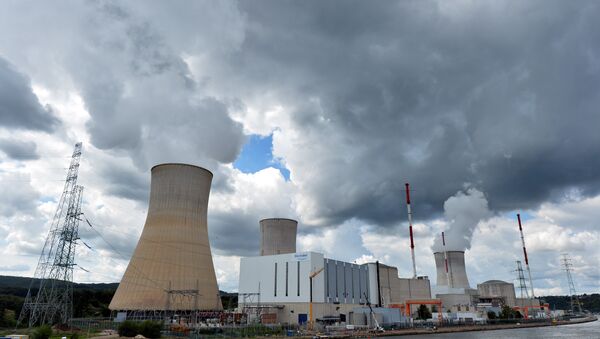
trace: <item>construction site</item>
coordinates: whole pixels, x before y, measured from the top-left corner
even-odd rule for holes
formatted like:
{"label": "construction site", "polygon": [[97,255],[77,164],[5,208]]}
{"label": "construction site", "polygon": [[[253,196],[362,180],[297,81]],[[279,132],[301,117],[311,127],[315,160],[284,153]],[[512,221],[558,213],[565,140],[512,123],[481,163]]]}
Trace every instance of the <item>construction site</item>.
{"label": "construction site", "polygon": [[[109,307],[112,313],[109,319],[74,319],[72,312],[72,285],[79,223],[83,222],[97,231],[97,227],[87,219],[81,208],[83,189],[77,182],[82,146],[78,142],[73,153],[62,195],[19,319],[20,326],[32,327],[44,324],[60,324],[73,327],[115,330],[125,321],[152,321],[160,323],[166,333],[181,335],[229,333],[248,336],[264,334],[293,335],[379,333],[401,330],[522,323],[536,324],[541,326],[571,319],[588,319],[577,298],[571,271],[573,266],[566,253],[562,260],[572,297],[570,310],[551,310],[549,304],[536,297],[520,213],[515,217],[515,235],[522,241],[523,261],[514,262],[516,284],[492,279],[474,285],[469,281],[464,252],[446,246],[447,233],[440,233],[442,249],[425,258],[416,258],[409,183],[405,184],[406,206],[410,247],[402,250],[412,269],[412,276],[399,277],[398,268],[381,261],[361,263],[345,262],[318,252],[297,250],[297,234],[302,225],[295,220],[284,216],[275,216],[256,221],[261,245],[256,256],[242,257],[240,261],[237,308],[224,310],[215,272],[208,232],[207,212],[213,174],[208,170],[196,165],[168,163],[155,165],[151,170],[151,184],[146,219],[143,230]],[[418,273],[418,260],[435,260],[436,273],[435,282]],[[243,332],[251,328],[262,328],[257,332]]]}

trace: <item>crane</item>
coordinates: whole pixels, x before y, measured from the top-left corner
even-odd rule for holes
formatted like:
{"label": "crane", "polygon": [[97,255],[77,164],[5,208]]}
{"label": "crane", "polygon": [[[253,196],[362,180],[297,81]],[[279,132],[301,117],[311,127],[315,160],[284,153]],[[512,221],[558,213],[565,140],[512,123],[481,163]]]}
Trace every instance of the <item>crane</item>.
{"label": "crane", "polygon": [[310,292],[309,313],[309,329],[311,329],[312,331],[313,325],[313,278],[314,278],[324,270],[324,267],[314,271],[309,274],[310,288]]}

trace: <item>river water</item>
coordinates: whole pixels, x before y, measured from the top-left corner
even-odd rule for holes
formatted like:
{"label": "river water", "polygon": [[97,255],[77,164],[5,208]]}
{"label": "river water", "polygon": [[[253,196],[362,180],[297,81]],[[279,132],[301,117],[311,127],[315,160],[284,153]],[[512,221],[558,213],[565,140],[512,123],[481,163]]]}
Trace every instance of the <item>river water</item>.
{"label": "river water", "polygon": [[551,326],[544,327],[501,330],[452,333],[448,333],[425,335],[421,335],[394,337],[386,337],[391,338],[405,339],[408,338],[421,339],[426,338],[443,339],[447,338],[451,339],[466,338],[464,339],[477,338],[504,339],[515,338],[539,339],[546,338],[577,338],[586,339],[591,338],[596,339],[600,339],[600,321],[586,323],[569,325]]}

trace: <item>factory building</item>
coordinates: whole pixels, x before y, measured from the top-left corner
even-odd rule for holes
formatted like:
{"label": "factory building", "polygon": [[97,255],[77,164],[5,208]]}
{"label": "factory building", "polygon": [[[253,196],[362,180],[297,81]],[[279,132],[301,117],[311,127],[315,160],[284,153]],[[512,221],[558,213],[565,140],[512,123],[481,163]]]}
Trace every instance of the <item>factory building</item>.
{"label": "factory building", "polygon": [[207,226],[207,209],[212,177],[212,173],[204,168],[183,164],[161,164],[151,168],[151,186],[148,213],[142,233],[126,270],[109,306],[111,310],[121,311],[121,314],[151,312],[191,311],[196,310],[222,310],[221,302],[210,249]]}
{"label": "factory building", "polygon": [[[322,253],[312,252],[296,253],[295,242],[296,222],[290,219],[264,219],[260,221],[261,237],[260,256],[241,258],[239,283],[238,302],[240,309],[248,314],[255,314],[261,322],[268,318],[270,322],[302,324],[309,320],[309,303],[313,302],[313,320],[349,321],[354,309],[364,308],[367,303],[384,307],[405,302],[411,299],[431,299],[429,280],[425,276],[414,279],[399,279],[397,268],[377,263],[357,264],[326,258]],[[267,230],[273,231],[274,235],[264,235]],[[294,231],[294,239],[289,235]]]}
{"label": "factory building", "polygon": [[512,307],[517,306],[515,293],[514,284],[506,282],[499,280],[490,280],[483,283],[477,285],[477,288],[480,299],[485,300],[489,300],[491,304],[491,302],[497,300],[501,300],[502,305],[506,305]]}

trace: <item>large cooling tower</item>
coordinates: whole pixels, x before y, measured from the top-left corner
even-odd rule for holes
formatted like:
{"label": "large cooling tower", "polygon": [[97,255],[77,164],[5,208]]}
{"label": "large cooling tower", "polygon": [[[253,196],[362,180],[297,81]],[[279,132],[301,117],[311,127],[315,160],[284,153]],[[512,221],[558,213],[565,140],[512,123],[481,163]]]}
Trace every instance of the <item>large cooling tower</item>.
{"label": "large cooling tower", "polygon": [[259,221],[261,235],[260,252],[260,256],[290,253],[296,253],[296,247],[297,221],[291,219],[279,218],[268,218]]}
{"label": "large cooling tower", "polygon": [[[470,288],[465,267],[464,251],[447,251],[448,265],[448,269],[450,280],[450,288]],[[448,286],[448,281],[445,268],[445,263],[444,252],[434,252],[437,274],[437,286]]]}
{"label": "large cooling tower", "polygon": [[145,225],[132,257],[115,294],[109,306],[111,310],[222,310],[207,231],[207,209],[212,176],[211,172],[200,167],[183,164],[162,164],[153,167],[151,171],[151,186],[149,206]]}

